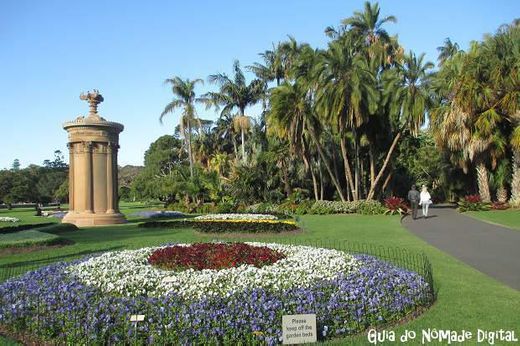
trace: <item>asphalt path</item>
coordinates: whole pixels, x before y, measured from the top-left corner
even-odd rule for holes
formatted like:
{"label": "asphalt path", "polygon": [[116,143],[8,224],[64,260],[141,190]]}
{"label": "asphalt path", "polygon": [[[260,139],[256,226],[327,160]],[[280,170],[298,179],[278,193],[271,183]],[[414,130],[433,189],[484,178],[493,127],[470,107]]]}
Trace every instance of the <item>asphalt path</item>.
{"label": "asphalt path", "polygon": [[[513,288],[520,290],[520,231],[480,221],[460,213],[452,206],[441,205],[430,208],[428,218],[419,217],[414,221],[410,215],[402,219],[402,224],[413,233],[435,247]],[[422,215],[420,207],[417,215]]]}

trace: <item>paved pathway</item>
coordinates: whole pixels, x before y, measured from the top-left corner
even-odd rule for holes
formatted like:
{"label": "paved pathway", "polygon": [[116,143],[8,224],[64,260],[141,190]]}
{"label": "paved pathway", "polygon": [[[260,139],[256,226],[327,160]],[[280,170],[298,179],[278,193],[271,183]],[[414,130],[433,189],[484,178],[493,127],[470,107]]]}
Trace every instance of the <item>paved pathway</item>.
{"label": "paved pathway", "polygon": [[[403,225],[412,232],[432,245],[453,256],[484,273],[520,291],[520,231],[514,230],[504,227],[483,222],[459,213],[453,207],[441,205],[430,209],[429,218],[413,220],[409,215],[402,220]],[[417,215],[422,215],[420,208]]]}

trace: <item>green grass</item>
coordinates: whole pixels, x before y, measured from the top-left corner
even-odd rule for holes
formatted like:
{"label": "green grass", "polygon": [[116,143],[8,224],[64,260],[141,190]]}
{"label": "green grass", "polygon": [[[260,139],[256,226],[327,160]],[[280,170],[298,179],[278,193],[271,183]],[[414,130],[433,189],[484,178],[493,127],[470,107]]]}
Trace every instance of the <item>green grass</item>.
{"label": "green grass", "polygon": [[[508,287],[427,244],[402,227],[398,216],[328,215],[330,216],[303,216],[302,221],[305,231],[297,235],[274,235],[268,239],[276,238],[285,240],[293,238],[299,241],[322,239],[323,240],[346,240],[384,246],[399,247],[426,253],[432,263],[438,298],[437,302],[425,313],[411,322],[391,328],[400,336],[405,329],[414,330],[420,337],[421,331],[430,328],[456,330],[468,330],[476,334],[477,329],[488,330],[516,330],[517,337],[520,333],[520,292]],[[7,256],[0,259],[0,264],[12,263],[41,265],[47,263],[47,257],[52,261],[68,260],[78,256],[99,251],[135,248],[175,241],[196,241],[213,240],[215,236],[196,233],[190,229],[177,229],[173,230],[137,228],[135,224],[84,229],[60,235],[76,243],[59,249]],[[366,335],[333,341],[332,344],[368,344]],[[123,211],[132,212],[137,207],[133,206]],[[236,240],[241,237],[233,236]]]}
{"label": "green grass", "polygon": [[504,226],[513,229],[520,230],[520,209],[509,209],[507,210],[502,210],[478,211],[474,211],[463,213],[466,215],[474,217],[487,222]]}
{"label": "green grass", "polygon": [[49,244],[53,243],[60,239],[60,237],[56,235],[47,233],[40,232],[35,230],[25,230],[20,232],[4,234],[0,234],[0,248],[11,247],[18,247],[34,245]]}

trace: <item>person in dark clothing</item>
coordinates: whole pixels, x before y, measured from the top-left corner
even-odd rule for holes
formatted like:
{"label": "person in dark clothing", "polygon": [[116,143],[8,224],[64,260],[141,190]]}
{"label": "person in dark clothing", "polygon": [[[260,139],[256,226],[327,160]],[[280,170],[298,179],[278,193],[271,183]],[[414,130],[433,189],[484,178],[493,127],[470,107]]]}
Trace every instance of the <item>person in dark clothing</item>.
{"label": "person in dark clothing", "polygon": [[412,216],[414,220],[417,218],[418,202],[419,204],[420,197],[420,193],[416,190],[416,186],[412,184],[411,189],[408,193],[408,199],[410,203],[412,211]]}

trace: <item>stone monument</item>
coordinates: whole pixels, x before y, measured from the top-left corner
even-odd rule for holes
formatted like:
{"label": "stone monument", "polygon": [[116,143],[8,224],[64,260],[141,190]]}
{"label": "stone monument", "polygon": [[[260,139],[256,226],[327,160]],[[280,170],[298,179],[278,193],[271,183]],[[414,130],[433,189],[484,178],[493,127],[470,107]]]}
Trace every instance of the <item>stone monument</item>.
{"label": "stone monument", "polygon": [[97,109],[98,104],[104,100],[99,91],[95,90],[86,94],[82,93],[79,99],[88,101],[90,109],[87,117],[79,116],[73,121],[64,123],[63,127],[68,133],[69,163],[69,211],[63,219],[62,223],[72,223],[79,227],[118,224],[127,222],[124,217],[119,211],[118,204],[118,171],[117,158],[119,133],[123,131],[123,124],[107,121],[98,114]]}

